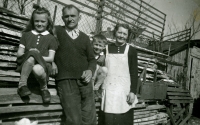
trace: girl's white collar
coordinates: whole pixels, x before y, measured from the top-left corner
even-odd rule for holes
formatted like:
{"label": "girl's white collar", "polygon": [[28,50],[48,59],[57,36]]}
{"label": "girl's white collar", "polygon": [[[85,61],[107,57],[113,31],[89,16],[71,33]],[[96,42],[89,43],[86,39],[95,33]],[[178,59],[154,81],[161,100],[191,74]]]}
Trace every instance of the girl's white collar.
{"label": "girl's white collar", "polygon": [[39,33],[35,30],[30,31],[35,35],[41,34],[42,35],[48,35],[49,34],[49,30],[48,32],[47,30],[41,33]]}

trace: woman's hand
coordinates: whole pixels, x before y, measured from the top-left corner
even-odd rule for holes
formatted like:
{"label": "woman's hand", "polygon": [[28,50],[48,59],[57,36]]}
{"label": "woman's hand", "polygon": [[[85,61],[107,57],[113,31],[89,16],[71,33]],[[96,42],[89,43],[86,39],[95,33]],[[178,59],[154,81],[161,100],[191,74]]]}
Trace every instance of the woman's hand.
{"label": "woman's hand", "polygon": [[127,97],[127,101],[130,105],[131,104],[134,102],[135,98],[135,94],[131,92],[130,92]]}

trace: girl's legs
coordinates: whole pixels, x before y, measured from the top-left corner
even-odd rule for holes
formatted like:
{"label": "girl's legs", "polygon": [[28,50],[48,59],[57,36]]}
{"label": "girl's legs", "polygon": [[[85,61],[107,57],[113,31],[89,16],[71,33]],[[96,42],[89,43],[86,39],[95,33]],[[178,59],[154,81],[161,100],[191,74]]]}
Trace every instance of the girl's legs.
{"label": "girl's legs", "polygon": [[44,102],[50,102],[51,97],[47,87],[47,77],[46,79],[47,75],[44,69],[40,64],[37,64],[33,66],[33,72],[36,78],[40,85],[41,94]]}
{"label": "girl's legs", "polygon": [[33,67],[35,63],[35,61],[33,57],[29,57],[24,63],[22,67],[20,78],[18,88],[18,93],[21,97],[26,96],[31,94],[30,90],[27,88],[27,80],[29,76],[32,71]]}

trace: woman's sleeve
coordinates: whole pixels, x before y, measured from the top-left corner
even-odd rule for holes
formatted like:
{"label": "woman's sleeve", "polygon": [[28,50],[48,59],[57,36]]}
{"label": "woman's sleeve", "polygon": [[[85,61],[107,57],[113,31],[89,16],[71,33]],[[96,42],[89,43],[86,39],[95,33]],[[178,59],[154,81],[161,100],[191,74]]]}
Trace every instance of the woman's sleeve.
{"label": "woman's sleeve", "polygon": [[138,64],[137,53],[136,49],[130,46],[128,54],[129,68],[131,81],[130,92],[133,92],[135,95],[137,92],[138,78]]}

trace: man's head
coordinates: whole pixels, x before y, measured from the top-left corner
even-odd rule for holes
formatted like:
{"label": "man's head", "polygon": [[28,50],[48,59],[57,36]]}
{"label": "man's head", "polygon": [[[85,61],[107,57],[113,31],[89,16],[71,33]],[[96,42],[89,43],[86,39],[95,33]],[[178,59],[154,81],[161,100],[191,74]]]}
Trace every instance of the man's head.
{"label": "man's head", "polygon": [[75,29],[78,25],[78,23],[81,18],[80,14],[80,10],[75,6],[70,4],[71,5],[66,5],[62,10],[62,17],[64,24],[65,22],[65,26],[68,30],[72,30]]}
{"label": "man's head", "polygon": [[107,41],[106,37],[100,34],[93,36],[93,40],[92,43],[93,49],[95,54],[98,55],[104,50],[102,49],[105,49],[106,44],[107,46]]}

